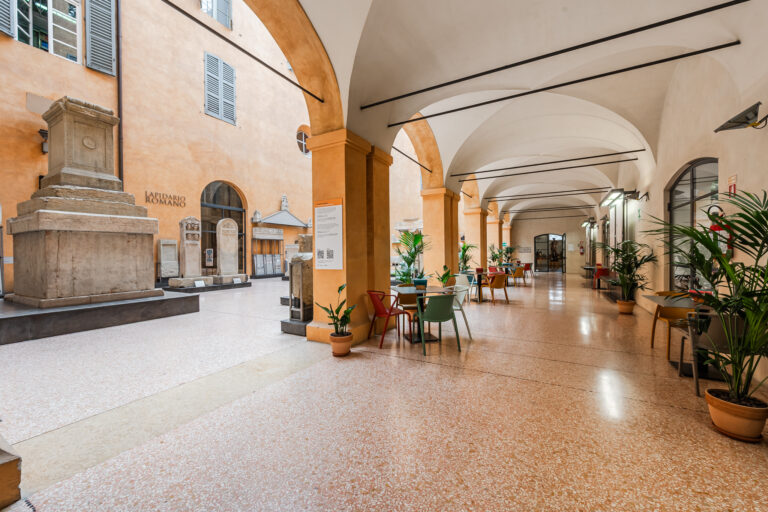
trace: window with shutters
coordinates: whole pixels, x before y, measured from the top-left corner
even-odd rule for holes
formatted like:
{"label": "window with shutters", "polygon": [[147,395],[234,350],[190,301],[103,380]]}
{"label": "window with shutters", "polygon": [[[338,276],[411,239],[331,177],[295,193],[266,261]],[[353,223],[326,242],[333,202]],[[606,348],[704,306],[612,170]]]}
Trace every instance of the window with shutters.
{"label": "window with shutters", "polygon": [[81,21],[79,0],[15,0],[15,9],[13,13],[12,26],[13,36],[19,41],[74,62],[80,62]]}
{"label": "window with shutters", "polygon": [[230,29],[232,28],[232,0],[201,0],[201,9],[206,13],[221,23],[221,24]]}
{"label": "window with shutters", "polygon": [[215,55],[205,53],[204,60],[205,70],[204,75],[205,113],[211,116],[236,125],[236,76],[234,68]]}

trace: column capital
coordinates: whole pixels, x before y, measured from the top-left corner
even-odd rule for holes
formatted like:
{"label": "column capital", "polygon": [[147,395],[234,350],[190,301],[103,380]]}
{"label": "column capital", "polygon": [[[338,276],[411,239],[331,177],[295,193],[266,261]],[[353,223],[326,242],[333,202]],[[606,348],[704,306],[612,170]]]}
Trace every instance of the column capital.
{"label": "column capital", "polygon": [[487,220],[487,224],[491,225],[492,224],[499,224],[500,222],[501,221],[497,218],[493,217]]}
{"label": "column capital", "polygon": [[307,142],[308,148],[312,151],[318,151],[342,145],[346,145],[367,155],[371,150],[371,144],[360,136],[346,129],[340,129],[319,135],[310,137]]}
{"label": "column capital", "polygon": [[367,156],[368,161],[375,161],[383,164],[388,167],[392,165],[393,159],[391,155],[380,148],[376,146],[372,146],[370,151]]}
{"label": "column capital", "polygon": [[436,195],[440,195],[445,196],[451,198],[457,198],[458,194],[447,188],[443,187],[436,188],[432,188],[426,189],[421,190],[421,196],[424,197]]}
{"label": "column capital", "polygon": [[464,215],[481,215],[485,217],[487,217],[489,213],[488,211],[482,208],[479,207],[477,208],[464,209]]}

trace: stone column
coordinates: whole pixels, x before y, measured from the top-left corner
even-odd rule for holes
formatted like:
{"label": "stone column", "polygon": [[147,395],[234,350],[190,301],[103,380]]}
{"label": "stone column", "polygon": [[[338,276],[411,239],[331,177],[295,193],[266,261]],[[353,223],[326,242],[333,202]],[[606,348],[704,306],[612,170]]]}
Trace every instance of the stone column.
{"label": "stone column", "polygon": [[511,240],[511,222],[504,222],[502,226],[502,243],[506,243],[508,247],[512,245]]}
{"label": "stone column", "polygon": [[[369,323],[366,291],[369,283],[368,265],[373,265],[368,248],[367,163],[372,144],[345,128],[309,138],[308,142],[312,155],[312,174],[313,204],[319,201],[341,199],[343,209],[343,270],[317,269],[317,257],[313,272],[314,300],[322,304],[336,304],[338,287],[346,282],[347,287],[344,294],[350,304],[356,304],[351,323],[347,328],[353,333],[355,343],[366,339]],[[328,343],[331,330],[325,312],[315,305],[313,315],[313,322],[306,327],[308,340]],[[374,235],[371,243],[378,248],[380,236]],[[374,161],[379,157],[373,157],[374,168],[382,164]],[[317,227],[317,222],[313,218],[313,226]]]}
{"label": "stone column", "polygon": [[[381,149],[374,146],[366,158],[367,234],[368,268],[368,289],[384,291],[389,294],[390,286],[390,259],[389,176],[389,169],[392,163],[392,157]],[[385,320],[380,319],[377,324],[375,332],[380,333]],[[396,322],[390,321],[389,327],[394,328]],[[386,306],[390,304],[387,298]]]}
{"label": "stone column", "polygon": [[433,188],[421,191],[423,210],[423,231],[427,237],[429,245],[424,254],[424,266],[426,274],[431,275],[436,271],[442,273],[443,265],[447,265],[454,273],[458,272],[458,195],[447,188]]}
{"label": "stone column", "polygon": [[502,221],[497,217],[491,217],[487,219],[487,241],[488,245],[495,245],[497,249],[501,247],[502,237]]}
{"label": "stone column", "polygon": [[477,208],[465,209],[464,213],[465,219],[465,241],[478,247],[472,251],[472,259],[470,263],[470,268],[482,267],[487,268],[488,264],[487,250],[488,246],[487,237],[487,223],[488,211],[479,207]]}

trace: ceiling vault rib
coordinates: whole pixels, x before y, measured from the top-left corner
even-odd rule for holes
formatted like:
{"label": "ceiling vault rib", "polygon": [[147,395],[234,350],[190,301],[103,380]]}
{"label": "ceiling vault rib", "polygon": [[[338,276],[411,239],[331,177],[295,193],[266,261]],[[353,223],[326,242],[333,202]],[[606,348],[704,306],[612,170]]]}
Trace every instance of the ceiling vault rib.
{"label": "ceiling vault rib", "polygon": [[556,168],[532,171],[521,172],[519,173],[505,174],[493,176],[485,176],[477,178],[467,178],[458,180],[459,182],[474,181],[507,177],[511,177],[550,172],[564,170],[583,168],[595,166],[619,163],[637,161],[637,156],[632,158],[615,160],[611,161],[594,163]]}
{"label": "ceiling vault rib", "polygon": [[393,149],[405,157],[418,165],[422,168],[432,174],[432,170],[422,164],[417,160],[407,154],[401,150],[394,146],[392,146],[392,150]]}
{"label": "ceiling vault rib", "polygon": [[750,0],[732,0],[727,2],[719,4],[706,8],[694,11],[639,27],[631,29],[558,50],[491,69],[462,77],[414,91],[364,105],[359,108],[363,110],[448,86],[489,75],[523,65],[553,57],[606,42],[685,20],[744,3]]}
{"label": "ceiling vault rib", "polygon": [[169,0],[160,0],[164,3],[192,21],[251,58],[261,65],[280,77],[287,82],[294,86],[321,103],[324,103],[324,99],[316,94],[307,89],[289,77],[285,75],[255,55],[209,26],[201,21],[173,2]]}
{"label": "ceiling vault rib", "polygon": [[563,163],[589,159],[602,157],[615,156],[639,152],[645,151],[645,148],[642,149],[594,155],[576,158],[572,158],[560,160],[515,166],[479,171],[451,174],[451,176],[459,176],[483,174],[493,172],[518,169],[553,164]]}
{"label": "ceiling vault rib", "polygon": [[607,187],[603,187],[588,189],[578,189],[566,191],[545,192],[508,196],[494,196],[486,199],[490,202],[503,202],[513,200],[518,200],[544,198],[553,198],[587,194],[600,193],[613,189],[609,186]]}
{"label": "ceiling vault rib", "polygon": [[729,42],[665,58],[581,78],[526,91],[498,98],[451,109],[445,111],[424,115],[416,119],[410,119],[387,124],[388,128],[395,127],[426,119],[442,116],[492,104],[510,100],[573,85],[653,66],[692,57],[742,44],[739,39]]}

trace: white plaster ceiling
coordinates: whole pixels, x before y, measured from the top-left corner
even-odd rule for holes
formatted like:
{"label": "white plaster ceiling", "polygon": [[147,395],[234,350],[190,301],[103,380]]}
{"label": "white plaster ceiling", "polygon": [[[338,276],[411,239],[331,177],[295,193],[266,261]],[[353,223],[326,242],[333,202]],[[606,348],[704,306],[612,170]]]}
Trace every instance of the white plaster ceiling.
{"label": "white plaster ceiling", "polygon": [[[763,54],[768,38],[764,29],[768,20],[768,1],[756,0],[673,24],[361,111],[360,106],[365,104],[714,5],[725,0],[580,0],[484,0],[478,3],[459,0],[300,0],[331,58],[343,98],[347,127],[387,151],[401,127],[386,127],[390,123],[406,120],[419,111],[424,115],[637,64],[740,39],[743,45],[692,58],[713,58],[732,74],[741,91],[764,78],[751,57]],[[669,63],[431,119],[446,174],[644,148],[637,162],[477,182],[482,197],[526,191],[549,191],[553,182],[564,188],[616,185],[619,171],[636,175],[635,181],[648,181],[655,167],[655,153],[667,87],[677,64]],[[590,204],[596,197],[588,195],[529,202],[534,204]],[[461,186],[456,178],[447,177],[446,185],[456,191]]]}

